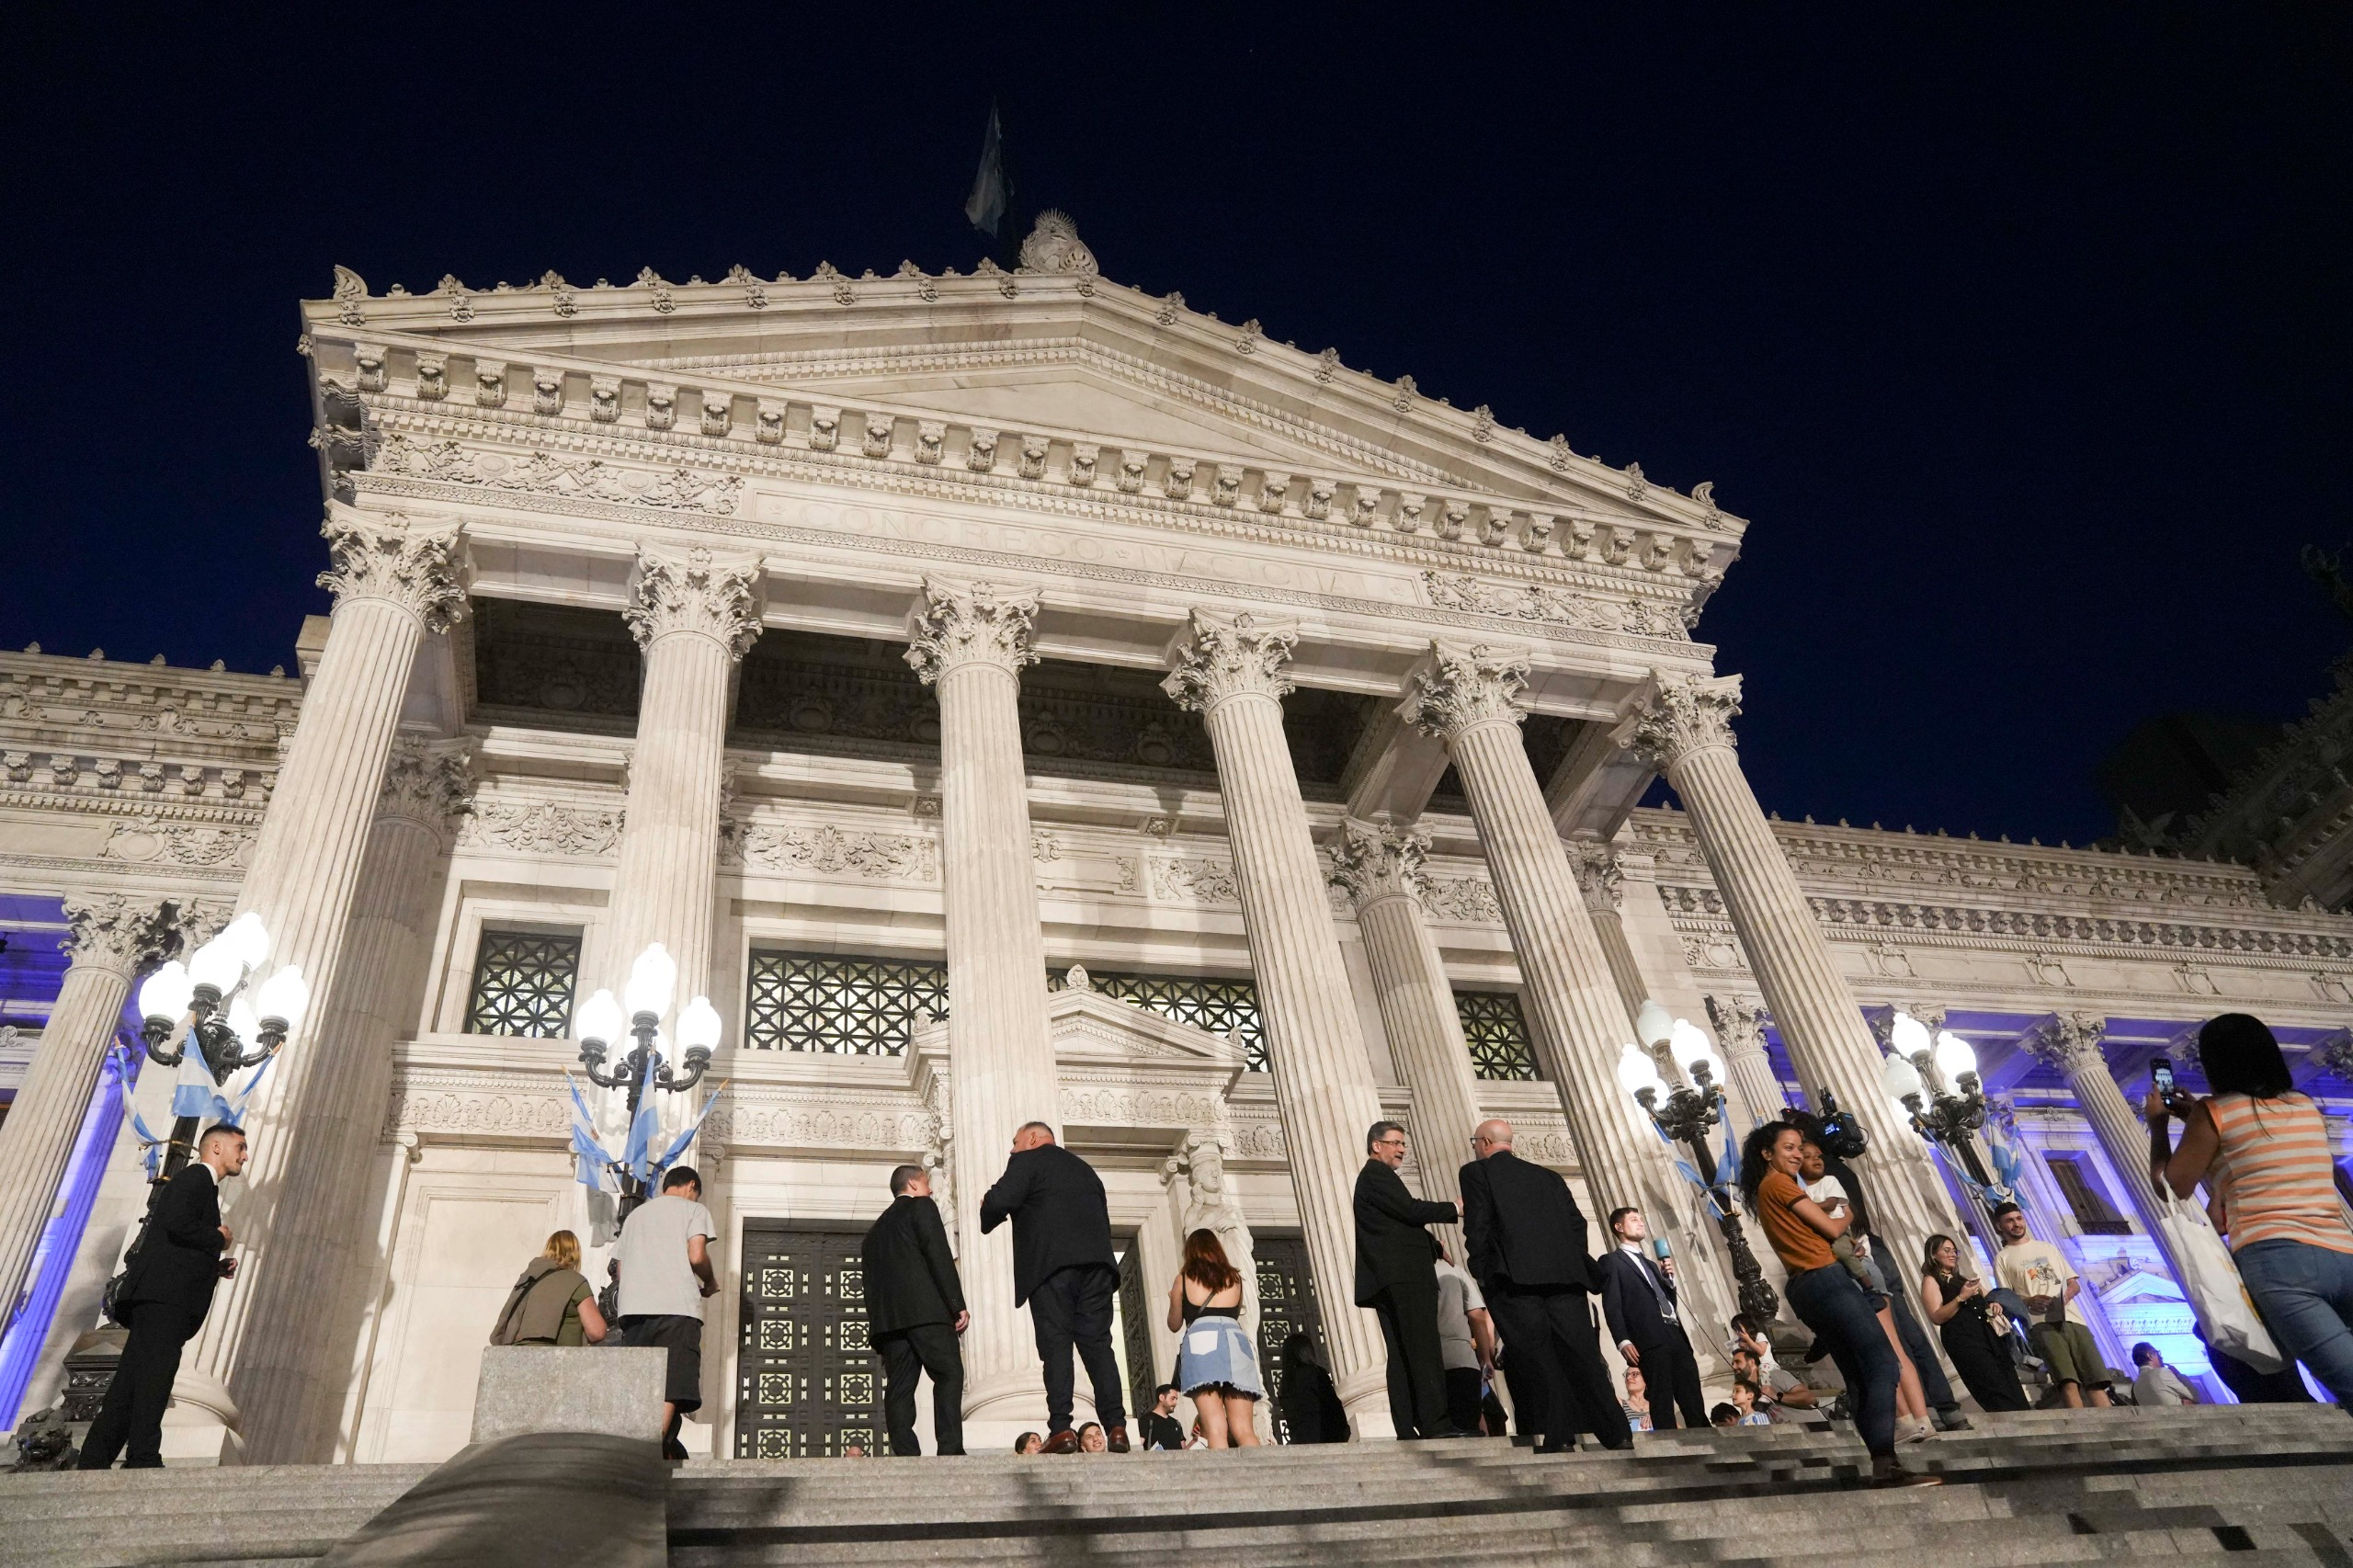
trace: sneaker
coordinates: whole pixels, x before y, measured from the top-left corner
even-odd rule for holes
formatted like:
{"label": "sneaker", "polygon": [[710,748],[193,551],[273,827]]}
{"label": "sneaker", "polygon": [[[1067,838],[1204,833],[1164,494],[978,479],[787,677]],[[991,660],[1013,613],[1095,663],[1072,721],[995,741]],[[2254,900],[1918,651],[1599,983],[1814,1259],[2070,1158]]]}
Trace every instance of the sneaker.
{"label": "sneaker", "polygon": [[1909,1425],[1898,1433],[1897,1441],[1902,1444],[1925,1443],[1933,1434],[1933,1428],[1927,1420],[1922,1419]]}
{"label": "sneaker", "polygon": [[1908,1471],[1899,1462],[1891,1457],[1873,1460],[1870,1485],[1875,1487],[1900,1488],[1936,1486],[1945,1483],[1942,1477]]}
{"label": "sneaker", "polygon": [[1945,1432],[1961,1432],[1975,1430],[1967,1416],[1956,1413],[1950,1414],[1938,1413],[1936,1417],[1936,1424],[1938,1429]]}

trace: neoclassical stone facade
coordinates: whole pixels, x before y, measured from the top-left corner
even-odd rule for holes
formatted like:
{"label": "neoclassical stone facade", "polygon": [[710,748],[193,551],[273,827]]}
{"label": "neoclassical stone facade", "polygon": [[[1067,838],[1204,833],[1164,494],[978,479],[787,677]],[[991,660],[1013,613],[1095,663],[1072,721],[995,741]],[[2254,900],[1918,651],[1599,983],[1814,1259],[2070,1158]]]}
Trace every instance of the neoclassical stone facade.
{"label": "neoclassical stone facade", "polygon": [[[1733,1275],[1707,1204],[1614,1076],[1644,998],[1706,1028],[1725,1061],[1735,1125],[1827,1090],[1873,1131],[1864,1178],[1892,1237],[1962,1231],[1967,1195],[1879,1089],[1889,1016],[1899,1006],[1977,1046],[2037,1214],[2114,1297],[2102,1333],[2140,1335],[2165,1300],[2124,1096],[2145,1057],[2228,1006],[2263,1013],[2335,1103],[2353,1035],[2353,919],[2272,902],[2263,874],[2230,864],[1781,823],[1762,810],[1740,767],[1738,681],[1692,633],[1748,527],[1723,509],[1443,402],[1101,278],[1081,246],[1056,269],[634,282],[374,292],[350,272],[304,311],[335,611],[303,628],[300,680],[0,654],[0,868],[14,920],[67,962],[47,1012],[9,1021],[34,1045],[0,1139],[0,1285],[19,1301],[0,1362],[32,1404],[54,1397],[147,1189],[132,1118],[118,1113],[89,1161],[75,1141],[109,1093],[157,1126],[170,1085],[109,1053],[136,974],[243,911],[258,913],[316,999],[252,1107],[255,1163],[232,1210],[242,1271],[189,1350],[171,1451],[256,1460],[438,1459],[465,1441],[477,1350],[515,1270],[560,1225],[607,1255],[612,1202],[573,1179],[572,1009],[658,941],[724,1020],[710,1080],[659,1103],[674,1132],[724,1083],[694,1147],[737,1287],[713,1299],[698,1441],[717,1454],[824,1450],[857,1403],[855,1302],[832,1256],[881,1206],[892,1165],[931,1166],[976,1313],[964,1350],[979,1432],[1037,1424],[1042,1391],[1004,1233],[980,1235],[978,1205],[1020,1122],[1046,1119],[1103,1170],[1131,1263],[1122,1351],[1147,1387],[1174,1361],[1156,1313],[1187,1227],[1207,1223],[1256,1260],[1270,1322],[1315,1332],[1365,1435],[1386,1429],[1379,1332],[1351,1301],[1350,1190],[1372,1119],[1409,1123],[1421,1189],[1450,1197],[1473,1123],[1501,1114],[1598,1210],[1639,1203],[1674,1237],[1706,1318],[1733,1311]],[[1681,809],[1637,809],[1663,773]]]}

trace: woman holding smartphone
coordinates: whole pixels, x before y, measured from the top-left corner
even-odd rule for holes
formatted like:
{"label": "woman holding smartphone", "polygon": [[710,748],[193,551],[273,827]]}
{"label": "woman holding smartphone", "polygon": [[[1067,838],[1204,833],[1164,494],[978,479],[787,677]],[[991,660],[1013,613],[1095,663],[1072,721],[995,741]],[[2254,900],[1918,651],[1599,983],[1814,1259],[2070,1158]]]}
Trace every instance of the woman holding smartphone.
{"label": "woman holding smartphone", "polygon": [[[2202,1181],[2211,1181],[2222,1210],[2221,1220],[2247,1292],[2284,1354],[2303,1364],[2342,1405],[2353,1404],[2353,1231],[2333,1181],[2333,1152],[2320,1110],[2312,1099],[2294,1090],[2290,1071],[2272,1031],[2249,1014],[2224,1014],[2206,1022],[2200,1033],[2200,1060],[2213,1094],[2196,1099],[2169,1087],[2170,1067],[2159,1078],[2144,1107],[2151,1133],[2151,1179],[2186,1199]],[[2168,1122],[2177,1115],[2185,1126],[2178,1149],[2172,1145]]]}
{"label": "woman holding smartphone", "polygon": [[1989,1304],[1982,1279],[1961,1275],[1960,1246],[1950,1235],[1936,1234],[1926,1244],[1921,1288],[1922,1303],[1929,1322],[1938,1327],[1940,1342],[1973,1398],[1987,1412],[2030,1409],[2008,1348],[2006,1333],[1997,1333],[1988,1314]]}

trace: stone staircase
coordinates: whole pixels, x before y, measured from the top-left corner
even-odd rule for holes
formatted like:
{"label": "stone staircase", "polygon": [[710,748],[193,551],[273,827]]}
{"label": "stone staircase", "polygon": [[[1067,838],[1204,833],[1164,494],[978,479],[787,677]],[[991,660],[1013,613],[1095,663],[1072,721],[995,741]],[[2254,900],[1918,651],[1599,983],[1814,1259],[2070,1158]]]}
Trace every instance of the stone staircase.
{"label": "stone staircase", "polygon": [[[2353,1566],[2353,1419],[2336,1408],[2306,1405],[2032,1413],[1975,1419],[1978,1428],[1905,1449],[1907,1463],[1946,1476],[1942,1488],[1878,1492],[1859,1486],[1862,1454],[1849,1432],[1791,1426],[1643,1436],[1633,1452],[1545,1457],[1498,1440],[1227,1452],[905,1462],[824,1460],[696,1462],[671,1478],[666,1495],[668,1557],[675,1568],[933,1563],[1159,1568],[1181,1556],[1268,1568],[1392,1561],[1420,1565],[1606,1562],[1614,1568],[1690,1562],[1936,1568],[2080,1562],[2125,1556]],[[313,1562],[427,1473],[425,1466],[242,1469],[0,1477],[0,1567],[109,1568],[119,1563],[295,1564]]]}

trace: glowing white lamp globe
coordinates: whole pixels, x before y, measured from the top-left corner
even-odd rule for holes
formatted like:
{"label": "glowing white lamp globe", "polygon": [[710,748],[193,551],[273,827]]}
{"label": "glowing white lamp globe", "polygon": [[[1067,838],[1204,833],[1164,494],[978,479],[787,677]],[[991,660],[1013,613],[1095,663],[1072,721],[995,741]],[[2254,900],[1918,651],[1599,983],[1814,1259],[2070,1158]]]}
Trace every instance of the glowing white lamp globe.
{"label": "glowing white lamp globe", "polygon": [[1617,1067],[1617,1074],[1621,1085],[1628,1094],[1639,1097],[1641,1091],[1650,1089],[1665,1094],[1665,1086],[1652,1058],[1638,1046],[1631,1043],[1625,1046]]}
{"label": "glowing white lamp globe", "polygon": [[255,1010],[262,1019],[278,1021],[289,1035],[298,1028],[306,1011],[310,997],[309,987],[298,966],[290,965],[278,971],[259,987],[255,997]]}
{"label": "glowing white lamp globe", "polygon": [[1891,1030],[1892,1046],[1895,1053],[1907,1060],[1931,1049],[1930,1035],[1925,1025],[1906,1013],[1899,1010],[1894,1014]]}
{"label": "glowing white lamp globe", "polygon": [[1643,1002],[1634,1019],[1638,1040],[1643,1045],[1653,1047],[1670,1039],[1675,1022],[1665,1007],[1653,999]]}
{"label": "glowing white lamp globe", "polygon": [[243,977],[244,966],[237,946],[225,930],[199,947],[190,959],[188,968],[192,986],[210,987],[214,993],[224,994],[234,987]]}
{"label": "glowing white lamp globe", "polygon": [[600,988],[581,1007],[577,1023],[578,1038],[585,1041],[609,1042],[621,1035],[626,1022],[620,1006],[609,990]]}
{"label": "glowing white lamp globe", "polygon": [[187,1013],[192,995],[194,983],[186,966],[176,960],[161,966],[143,982],[139,991],[139,1006],[142,1018],[176,1022]]}
{"label": "glowing white lamp globe", "polygon": [[1696,1083],[1703,1068],[1711,1083],[1721,1084],[1724,1081],[1724,1068],[1705,1031],[1687,1020],[1679,1018],[1674,1020],[1669,1040],[1669,1048],[1673,1060]]}
{"label": "glowing white lamp globe", "polygon": [[1917,1096],[1925,1093],[1924,1080],[1915,1064],[1904,1055],[1893,1054],[1884,1059],[1882,1072],[1882,1089],[1891,1100],[1899,1104],[1908,1096]]}
{"label": "glowing white lamp globe", "polygon": [[256,1041],[261,1031],[258,1015],[247,997],[240,995],[230,1006],[228,1012],[228,1025],[239,1040],[250,1043]]}
{"label": "glowing white lamp globe", "polygon": [[1936,1037],[1935,1062],[1939,1071],[1949,1080],[1957,1083],[1961,1077],[1976,1074],[1978,1070],[1978,1062],[1973,1050],[1964,1039],[1950,1031],[1942,1031]]}
{"label": "glowing white lamp globe", "polygon": [[688,1051],[711,1051],[719,1043],[722,1021],[707,997],[699,995],[691,1000],[681,1013],[678,1022],[678,1036],[681,1045]]}
{"label": "glowing white lamp globe", "polygon": [[668,1011],[676,983],[676,964],[661,943],[654,943],[637,957],[624,990],[623,1000],[626,1010],[633,1017],[650,1014],[659,1018]]}

